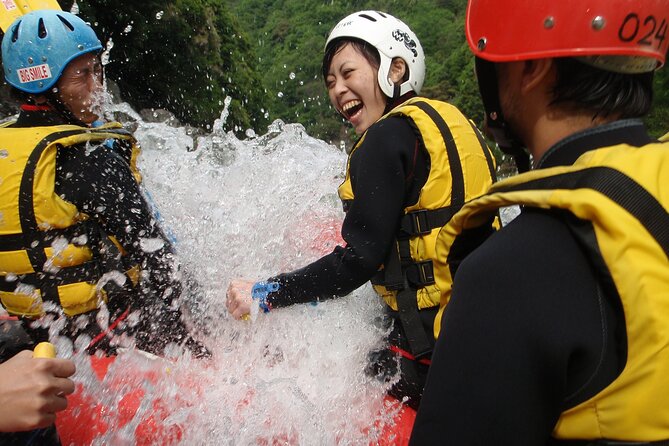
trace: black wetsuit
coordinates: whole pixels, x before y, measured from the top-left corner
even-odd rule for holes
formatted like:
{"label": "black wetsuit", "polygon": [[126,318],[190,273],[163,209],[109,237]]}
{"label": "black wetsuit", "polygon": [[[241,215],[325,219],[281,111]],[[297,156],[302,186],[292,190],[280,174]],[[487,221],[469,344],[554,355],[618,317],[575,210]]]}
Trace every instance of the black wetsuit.
{"label": "black wetsuit", "polygon": [[[160,355],[168,342],[183,343],[198,356],[207,355],[207,350],[191,337],[181,319],[181,311],[172,302],[180,296],[184,285],[175,273],[177,268],[172,245],[157,223],[149,206],[143,196],[126,160],[119,152],[126,149],[116,143],[113,149],[105,145],[79,145],[57,152],[55,192],[88,215],[102,227],[105,234],[114,236],[127,252],[124,263],[141,265],[142,275],[139,286],[132,290],[109,299],[110,324],[128,309],[140,312],[139,321],[131,323],[126,319],[114,329],[114,333],[134,335],[137,348]],[[74,339],[80,334],[86,334],[93,339],[103,331],[95,319],[95,311],[67,318],[67,324],[59,333]],[[22,111],[13,127],[33,127],[65,124],[63,118],[55,112],[49,111]],[[47,340],[48,331],[26,321],[26,329],[35,341]],[[89,351],[101,350],[110,354],[115,353],[115,347],[109,343],[111,336],[106,336],[90,347]],[[154,239],[162,242],[162,247],[155,250],[142,248],[142,239]]]}
{"label": "black wetsuit", "polygon": [[[573,236],[564,219],[572,217],[555,212],[528,209],[466,258],[457,271],[451,299],[445,311],[420,409],[413,430],[411,445],[551,445],[551,434],[561,413],[596,394],[612,382],[623,369],[626,359],[625,325],[619,297],[604,296],[600,304],[596,277],[588,256]],[[628,119],[576,134],[555,145],[540,159],[539,168],[573,164],[579,155],[589,150],[623,143],[638,147],[652,142],[640,121]]]}
{"label": "black wetsuit", "polygon": [[[342,236],[347,245],[336,247],[331,253],[300,269],[268,279],[279,282],[281,288],[267,297],[273,308],[347,295],[371,279],[376,274],[386,258],[398,231],[399,222],[405,207],[416,202],[429,173],[428,156],[409,121],[403,117],[389,117],[378,122],[369,128],[362,145],[355,150],[350,159],[350,174],[355,196],[352,206],[348,209],[342,227]],[[417,405],[428,367],[402,360],[403,380],[390,392],[400,398],[407,395]],[[395,373],[397,361],[396,356],[385,349],[373,354],[373,367],[369,371],[384,378]],[[402,335],[402,329],[397,314],[388,307],[389,321],[396,319],[390,341],[404,350],[410,350]],[[425,327],[432,339],[430,323]],[[428,311],[429,319],[433,318],[434,312]]]}

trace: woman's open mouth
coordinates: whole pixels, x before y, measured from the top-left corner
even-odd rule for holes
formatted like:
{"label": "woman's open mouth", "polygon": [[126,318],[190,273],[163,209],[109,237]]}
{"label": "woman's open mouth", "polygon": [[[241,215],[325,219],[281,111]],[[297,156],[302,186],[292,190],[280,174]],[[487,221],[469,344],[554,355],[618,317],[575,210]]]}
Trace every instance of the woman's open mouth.
{"label": "woman's open mouth", "polygon": [[357,113],[362,109],[363,105],[362,101],[356,100],[352,100],[343,105],[341,113],[349,120]]}

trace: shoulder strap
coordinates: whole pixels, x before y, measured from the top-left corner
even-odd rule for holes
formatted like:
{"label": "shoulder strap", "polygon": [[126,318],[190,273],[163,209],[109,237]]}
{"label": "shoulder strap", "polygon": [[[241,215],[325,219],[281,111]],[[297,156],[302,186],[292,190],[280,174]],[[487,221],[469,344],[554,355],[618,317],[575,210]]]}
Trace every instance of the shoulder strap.
{"label": "shoulder strap", "polygon": [[[20,183],[18,204],[19,210],[19,216],[22,232],[21,236],[23,247],[27,253],[35,274],[34,283],[40,289],[43,299],[58,302],[58,292],[57,287],[63,279],[54,280],[53,274],[48,274],[43,271],[47,259],[43,243],[34,244],[35,238],[45,239],[57,233],[65,234],[69,232],[84,230],[89,237],[99,235],[102,231],[95,222],[85,221],[65,230],[55,230],[45,231],[39,228],[35,213],[33,190],[37,165],[44,152],[52,143],[65,138],[72,137],[85,133],[100,133],[103,139],[108,135],[119,135],[124,138],[129,134],[121,129],[107,129],[99,131],[93,130],[72,129],[49,134],[39,142],[28,158]],[[96,248],[100,247],[102,242],[106,241],[105,245],[110,252],[105,258],[121,258],[109,247],[111,243],[106,236],[100,236]],[[81,266],[79,277],[87,277],[93,274],[93,269],[97,270],[96,265],[87,264],[85,272]],[[100,254],[99,249],[97,249],[96,255]],[[18,244],[18,239],[13,241]]]}
{"label": "shoulder strap", "polygon": [[588,188],[596,191],[606,196],[637,218],[646,229],[658,242],[669,258],[669,214],[658,200],[634,180],[618,170],[603,166],[596,166],[537,179],[523,183],[495,188],[497,192],[512,192],[518,190],[542,190],[563,188],[569,189]]}

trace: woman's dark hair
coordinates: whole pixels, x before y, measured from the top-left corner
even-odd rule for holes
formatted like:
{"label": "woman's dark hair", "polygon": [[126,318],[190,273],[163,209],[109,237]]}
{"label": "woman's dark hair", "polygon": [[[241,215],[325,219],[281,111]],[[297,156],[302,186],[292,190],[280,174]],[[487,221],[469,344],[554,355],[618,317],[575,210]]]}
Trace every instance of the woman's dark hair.
{"label": "woman's dark hair", "polygon": [[323,58],[322,67],[322,71],[323,79],[326,80],[330,66],[335,55],[343,46],[350,43],[354,49],[360,53],[374,68],[378,70],[380,66],[380,56],[376,48],[363,40],[352,38],[340,38],[334,40],[328,44]]}
{"label": "woman's dark hair", "polygon": [[573,58],[556,58],[557,80],[552,92],[553,98],[551,105],[565,105],[587,110],[593,113],[593,118],[615,116],[622,119],[643,117],[649,112],[653,97],[652,85],[653,81],[653,72],[638,74],[624,74],[607,71],[587,65]]}

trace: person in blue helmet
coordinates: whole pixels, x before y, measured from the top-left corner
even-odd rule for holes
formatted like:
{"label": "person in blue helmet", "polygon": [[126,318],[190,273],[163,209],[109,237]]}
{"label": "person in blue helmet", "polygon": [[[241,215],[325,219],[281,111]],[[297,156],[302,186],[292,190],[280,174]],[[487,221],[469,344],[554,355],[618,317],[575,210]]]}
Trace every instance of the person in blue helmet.
{"label": "person in blue helmet", "polygon": [[161,355],[168,345],[178,344],[198,356],[209,356],[208,350],[192,337],[183,321],[180,300],[184,286],[172,244],[158,224],[140,188],[141,176],[135,164],[140,149],[134,137],[117,123],[101,123],[98,98],[102,91],[101,43],[92,28],[76,15],[58,10],[40,10],[24,15],[11,24],[2,40],[2,59],[5,77],[20,105],[19,118],[0,127],[0,172],[0,302],[10,315],[18,317],[31,342],[36,343],[57,335],[72,339],[76,350],[114,354],[118,347],[134,347]]}

